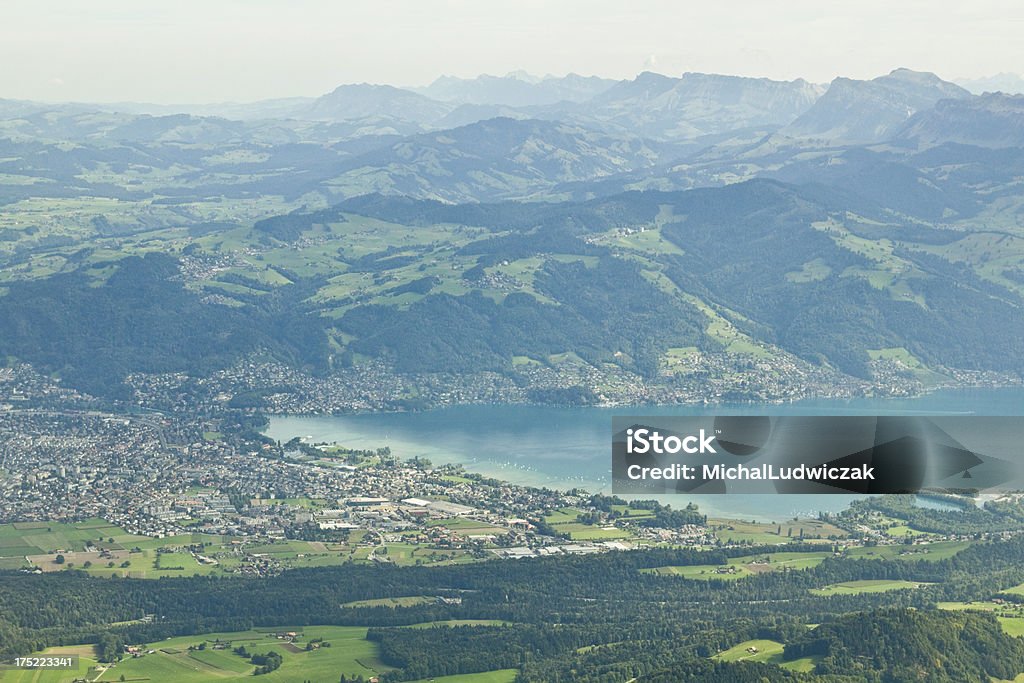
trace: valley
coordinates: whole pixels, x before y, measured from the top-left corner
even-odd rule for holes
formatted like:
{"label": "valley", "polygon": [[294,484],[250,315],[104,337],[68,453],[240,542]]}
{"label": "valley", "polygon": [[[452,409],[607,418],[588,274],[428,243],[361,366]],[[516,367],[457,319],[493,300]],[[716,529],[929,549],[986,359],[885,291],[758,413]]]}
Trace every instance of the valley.
{"label": "valley", "polygon": [[1024,376],[1024,128],[1024,96],[900,67],[882,75],[821,83],[688,72],[673,76],[646,71],[625,79],[578,76],[447,76],[419,87],[347,82],[323,94],[243,103],[173,105],[0,101],[0,652],[5,662],[30,653],[80,658],[64,671],[0,667],[2,681],[295,681],[483,683],[857,682],[1011,680],[1024,675],[1024,507],[1020,493],[977,496],[969,488],[878,496],[609,495],[608,422],[612,414],[1015,414]]}

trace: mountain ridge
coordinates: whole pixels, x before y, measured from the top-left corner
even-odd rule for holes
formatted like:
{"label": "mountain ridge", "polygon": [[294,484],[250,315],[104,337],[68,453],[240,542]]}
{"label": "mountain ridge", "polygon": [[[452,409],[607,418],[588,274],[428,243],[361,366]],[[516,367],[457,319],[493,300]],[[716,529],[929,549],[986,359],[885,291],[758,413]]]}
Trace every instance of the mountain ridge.
{"label": "mountain ridge", "polygon": [[931,107],[943,99],[970,97],[967,91],[930,73],[897,69],[887,74],[865,82],[842,77],[835,79],[821,97],[804,113],[779,132],[785,136],[823,139],[831,142],[864,144],[883,141],[889,138],[915,113]]}

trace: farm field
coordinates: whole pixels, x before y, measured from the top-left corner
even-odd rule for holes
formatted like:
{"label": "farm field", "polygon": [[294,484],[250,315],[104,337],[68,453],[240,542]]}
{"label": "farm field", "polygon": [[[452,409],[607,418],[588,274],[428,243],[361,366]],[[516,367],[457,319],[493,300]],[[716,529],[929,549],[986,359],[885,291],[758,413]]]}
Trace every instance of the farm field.
{"label": "farm field", "polygon": [[[704,564],[689,566],[666,566],[640,570],[646,573],[653,573],[667,577],[680,577],[705,581],[716,579],[732,580],[745,578],[757,573],[790,569],[810,569],[834,554],[829,550],[807,552],[763,553],[730,558],[726,565]],[[867,559],[897,559],[934,561],[951,557],[969,546],[968,542],[944,542],[925,545],[860,547],[846,549],[846,556]],[[1024,587],[1018,587],[1010,592]]]}
{"label": "farm field", "polygon": [[505,626],[511,623],[506,621],[490,619],[455,619],[439,621],[425,622],[405,626],[402,628],[419,628],[417,629],[440,627],[473,626]]}
{"label": "farm field", "polygon": [[[584,524],[578,521],[577,518],[581,511],[573,508],[563,508],[545,516],[545,521],[559,532],[567,534],[572,541],[600,541],[630,538],[632,534],[626,529],[615,527],[608,525],[603,526]],[[634,518],[638,519],[651,516],[650,512],[646,510],[631,508],[625,505],[612,507],[624,517]]]}
{"label": "farm field", "polygon": [[556,526],[561,524],[576,523],[578,515],[583,511],[572,508],[563,508],[544,516],[545,522],[553,526]]}
{"label": "farm field", "polygon": [[749,569],[739,565],[728,564],[728,565],[667,566],[640,570],[641,573],[655,574],[661,576],[678,576],[688,579],[709,581],[714,580],[735,580],[754,575]]}
{"label": "farm field", "polygon": [[748,555],[729,559],[726,565],[669,566],[640,570],[645,573],[650,573],[666,576],[680,576],[691,579],[703,580],[720,579],[730,580],[748,577],[758,573],[773,571],[805,569],[816,566],[832,555],[831,551],[817,551],[813,552],[786,552]]}
{"label": "farm field", "polygon": [[919,582],[914,582],[902,580],[863,580],[838,583],[818,589],[811,589],[810,593],[822,596],[885,592],[895,590],[913,589],[930,584]]}
{"label": "farm field", "polygon": [[899,524],[885,529],[885,534],[891,537],[902,539],[908,537],[925,537],[934,536],[935,534],[928,532],[918,530],[904,524]]}
{"label": "farm field", "polygon": [[940,609],[951,611],[966,611],[995,612],[1000,611],[1004,607],[992,602],[981,602],[975,601],[973,602],[938,602],[936,606]]}
{"label": "farm field", "polygon": [[612,540],[628,538],[632,535],[626,530],[621,528],[609,526],[605,527],[575,523],[561,524],[554,527],[560,532],[568,533],[571,540],[578,541]]}
{"label": "farm field", "polygon": [[[726,662],[742,661],[771,663],[793,671],[808,672],[812,670],[816,660],[811,657],[805,657],[786,662],[782,657],[784,648],[783,644],[776,641],[759,639],[746,641],[718,654],[713,658]],[[757,651],[751,653],[752,649]]]}
{"label": "farm field", "polygon": [[486,672],[439,677],[428,679],[421,679],[411,683],[512,683],[517,673],[516,669],[507,669]]}
{"label": "farm field", "polygon": [[390,607],[394,608],[407,607],[437,602],[437,598],[425,596],[409,596],[405,597],[400,597],[373,599],[354,601],[342,604],[342,607],[358,608],[359,607]]}
{"label": "farm field", "polygon": [[146,537],[129,535],[118,527],[110,524],[101,519],[95,518],[75,523],[49,522],[20,522],[0,524],[0,557],[12,557],[43,554],[53,554],[63,551],[73,552],[83,551],[88,543],[102,543],[103,546],[118,550],[125,549],[125,545],[146,539]]}
{"label": "farm field", "polygon": [[846,532],[830,523],[812,519],[789,520],[781,523],[763,523],[735,520],[709,519],[708,524],[723,541],[743,542],[748,541],[755,544],[776,545],[801,539],[808,540],[826,540],[832,538],[846,538]]}
{"label": "farm field", "polygon": [[0,670],[0,681],[7,683],[62,683],[95,674],[97,665],[95,649],[93,645],[79,645],[48,648],[36,654],[42,655],[59,656],[75,655],[79,657],[77,668],[59,670],[55,669],[45,670],[41,669],[35,670]]}
{"label": "farm field", "polygon": [[[312,626],[296,631],[297,635],[292,642],[278,638],[272,629],[178,637],[146,644],[141,657],[129,657],[107,668],[83,657],[79,671],[46,671],[43,677],[35,678],[36,672],[19,672],[13,677],[9,672],[0,680],[21,682],[62,683],[86,675],[93,681],[119,681],[123,675],[124,680],[185,683],[204,681],[236,681],[251,680],[254,666],[231,650],[240,646],[253,653],[279,652],[283,660],[280,669],[261,676],[261,680],[283,682],[300,680],[334,681],[343,673],[350,676],[362,675],[367,678],[391,669],[379,661],[376,644],[366,640],[366,627]],[[309,651],[305,650],[306,643],[319,637],[331,645]]]}
{"label": "farm field", "polygon": [[784,569],[805,569],[817,566],[825,559],[832,556],[832,551],[816,551],[814,552],[786,552],[750,555],[731,559],[730,564],[743,565],[752,572],[776,571]]}
{"label": "farm field", "polygon": [[[45,523],[29,522],[0,525],[0,569],[18,569],[36,567],[47,573],[75,569],[100,577],[157,578],[232,574],[245,564],[267,562],[283,568],[338,566],[348,561],[363,563],[386,561],[398,565],[429,564],[448,564],[474,560],[470,553],[459,550],[437,550],[427,546],[400,542],[380,544],[358,532],[352,534],[348,543],[330,543],[296,540],[253,543],[236,537],[199,533],[189,533],[161,538],[132,535],[100,518],[74,523],[51,522]],[[501,533],[503,529],[472,520],[446,520],[457,533],[468,536]],[[303,499],[316,506],[317,500]]]}
{"label": "farm field", "polygon": [[894,559],[936,561],[949,558],[970,546],[970,542],[964,541],[943,541],[933,543],[909,545],[890,545],[869,547],[861,546],[847,549],[846,556],[853,558],[874,559]]}
{"label": "farm field", "polygon": [[[816,566],[834,553],[828,550],[805,552],[789,552],[754,554],[729,559],[727,565],[670,566],[641,570],[643,572],[666,576],[681,576],[688,579],[707,580],[715,579],[734,580],[760,573],[771,571],[806,569]],[[900,545],[850,548],[844,552],[847,557],[866,559],[895,559],[935,561],[951,557],[968,546],[968,542],[939,542],[939,543],[904,546]],[[1024,585],[1004,591],[1024,593]],[[870,592],[867,590],[857,590],[851,592]],[[834,590],[823,594],[834,594]],[[910,585],[901,587],[914,587]]]}
{"label": "farm field", "polygon": [[[280,634],[291,631],[293,627],[282,626],[275,629],[255,629],[250,631],[215,633],[173,638],[146,644],[140,657],[129,657],[114,665],[97,664],[92,646],[86,645],[51,648],[39,654],[75,654],[80,657],[78,669],[60,670],[0,671],[0,681],[15,683],[66,683],[83,678],[93,681],[139,681],[186,683],[205,681],[233,682],[251,680],[255,668],[248,660],[233,652],[233,648],[244,647],[248,652],[262,654],[273,651],[282,655],[282,665],[278,670],[259,676],[261,681],[284,683],[294,681],[336,681],[339,675],[373,677],[391,669],[379,660],[377,644],[366,640],[367,629],[363,627],[321,626],[295,627],[295,638],[280,638]],[[509,669],[471,674],[434,678],[435,683],[511,683],[517,671]],[[307,652],[306,644],[319,638],[326,644]],[[428,627],[432,624],[420,624],[416,627]]]}
{"label": "farm field", "polygon": [[[783,644],[774,640],[747,640],[719,654],[715,658],[728,662],[739,661],[768,661],[774,656],[783,654]],[[749,649],[757,649],[756,653],[748,652]]]}
{"label": "farm field", "polygon": [[1010,617],[998,616],[997,618],[1004,632],[1011,636],[1018,637],[1024,636],[1024,617]]}
{"label": "farm field", "polygon": [[1002,593],[1013,595],[1024,595],[1024,584],[1020,584],[1006,589],[1000,592]]}

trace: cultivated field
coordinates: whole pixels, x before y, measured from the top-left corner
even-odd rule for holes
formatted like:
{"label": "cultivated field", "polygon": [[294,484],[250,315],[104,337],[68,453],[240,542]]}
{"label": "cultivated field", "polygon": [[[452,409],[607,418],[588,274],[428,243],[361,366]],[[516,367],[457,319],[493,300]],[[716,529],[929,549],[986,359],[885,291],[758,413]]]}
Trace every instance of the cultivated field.
{"label": "cultivated field", "polygon": [[838,583],[818,589],[811,589],[811,593],[822,596],[837,595],[843,595],[884,592],[895,590],[914,589],[930,584],[901,580],[863,580]]}
{"label": "cultivated field", "polygon": [[[129,656],[114,665],[99,664],[95,659],[92,646],[71,646],[46,650],[43,654],[76,654],[80,656],[80,667],[74,670],[0,671],[0,679],[6,683],[67,683],[80,678],[101,682],[138,681],[193,683],[212,681],[227,683],[253,680],[254,665],[232,650],[241,646],[251,653],[265,654],[272,651],[281,654],[282,664],[278,670],[260,676],[258,680],[268,683],[286,683],[294,681],[335,682],[342,674],[351,677],[360,675],[367,679],[392,669],[380,661],[377,644],[366,640],[366,627],[317,626],[297,627],[282,626],[278,628],[218,633],[172,638],[143,645],[141,657]],[[514,669],[431,679],[436,683],[511,683],[515,676]],[[438,627],[463,623],[421,624],[416,627]],[[321,642],[316,649],[305,649],[312,642]],[[284,636],[289,632],[295,633],[294,637]]]}

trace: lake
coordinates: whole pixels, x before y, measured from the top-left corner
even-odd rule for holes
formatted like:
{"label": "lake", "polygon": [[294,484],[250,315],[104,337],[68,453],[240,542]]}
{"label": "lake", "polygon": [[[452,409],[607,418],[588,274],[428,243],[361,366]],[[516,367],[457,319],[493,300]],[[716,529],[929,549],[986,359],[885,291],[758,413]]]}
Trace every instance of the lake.
{"label": "lake", "polygon": [[[604,408],[565,408],[519,405],[469,405],[415,413],[378,413],[342,416],[273,416],[264,434],[282,442],[297,436],[316,442],[336,442],[352,448],[373,448],[388,446],[400,458],[425,457],[436,463],[461,463],[471,471],[521,484],[566,489],[578,486],[593,492],[611,492],[610,453],[611,418],[615,415],[704,415],[739,414],[798,415],[865,415],[940,414],[1019,415],[1024,407],[1024,388],[945,390],[910,399],[811,400],[784,404],[656,406]],[[833,494],[777,495],[727,495],[659,495],[660,500],[678,506],[692,500],[708,515],[774,521],[845,508],[857,496]]]}

